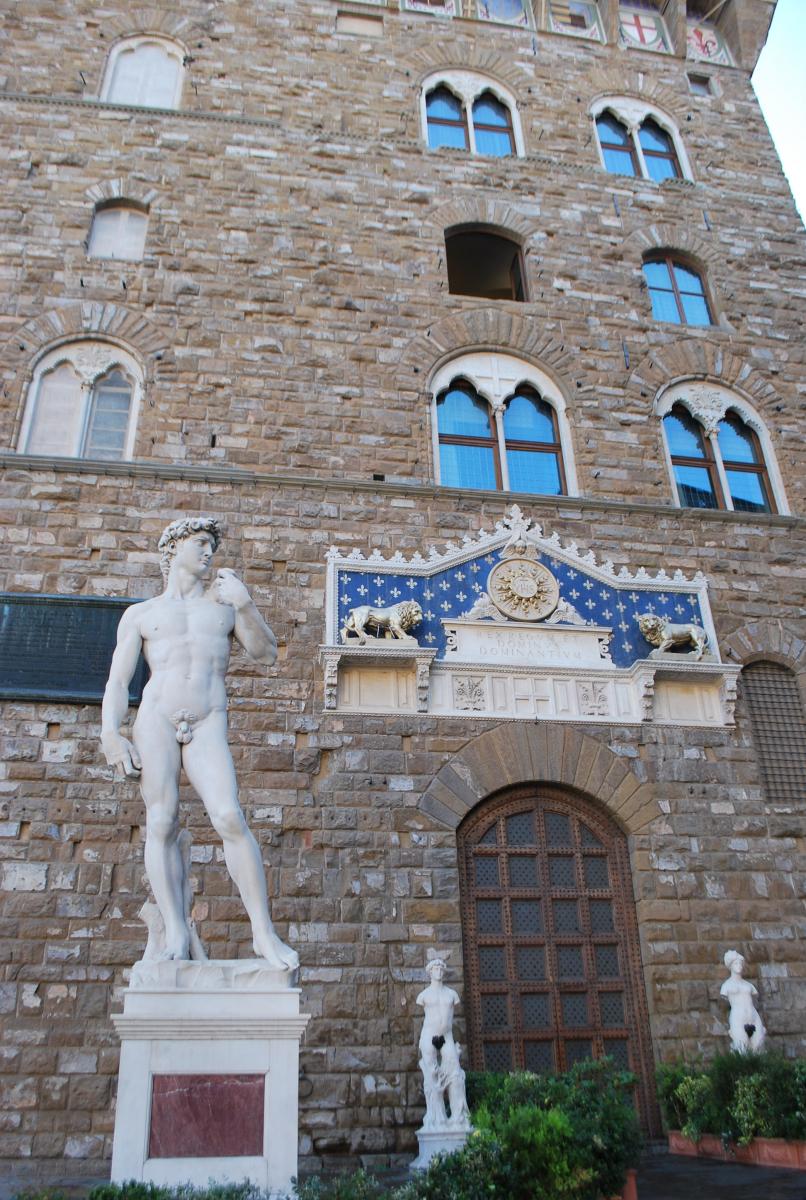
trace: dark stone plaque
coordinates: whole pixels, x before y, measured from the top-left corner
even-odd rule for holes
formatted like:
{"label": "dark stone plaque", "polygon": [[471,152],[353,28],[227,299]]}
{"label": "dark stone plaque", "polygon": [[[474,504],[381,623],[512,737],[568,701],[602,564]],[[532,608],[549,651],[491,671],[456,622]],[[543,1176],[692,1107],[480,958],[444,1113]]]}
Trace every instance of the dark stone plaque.
{"label": "dark stone plaque", "polygon": [[[59,700],[100,704],[115,644],[118,623],[130,600],[12,593],[0,593],[0,699]],[[129,688],[130,703],[138,704],[149,673],[141,657]]]}
{"label": "dark stone plaque", "polygon": [[153,1079],[148,1158],[263,1156],[265,1075],[259,1074],[228,1075],[155,1075]]}

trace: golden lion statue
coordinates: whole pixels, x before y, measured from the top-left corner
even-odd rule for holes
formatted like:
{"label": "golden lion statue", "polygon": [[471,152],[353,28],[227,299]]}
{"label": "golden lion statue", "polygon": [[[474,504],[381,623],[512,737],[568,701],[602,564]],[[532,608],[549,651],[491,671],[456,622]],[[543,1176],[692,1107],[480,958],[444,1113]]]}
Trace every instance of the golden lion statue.
{"label": "golden lion statue", "polygon": [[368,631],[387,639],[394,639],[416,644],[416,639],[409,635],[409,631],[423,620],[422,609],[417,601],[407,600],[386,608],[376,608],[366,605],[355,608],[350,611],[341,630],[342,643],[347,643],[353,635],[357,638],[360,645],[366,644]]}

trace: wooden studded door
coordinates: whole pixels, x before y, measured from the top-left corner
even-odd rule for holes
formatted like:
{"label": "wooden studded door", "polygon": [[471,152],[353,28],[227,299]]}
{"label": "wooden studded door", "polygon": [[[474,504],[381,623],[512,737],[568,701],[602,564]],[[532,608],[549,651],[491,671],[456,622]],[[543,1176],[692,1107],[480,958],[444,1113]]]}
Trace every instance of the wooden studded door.
{"label": "wooden studded door", "polygon": [[561,1072],[582,1059],[607,1055],[638,1076],[637,1102],[644,1128],[653,1133],[657,1126],[652,1057],[626,838],[611,819],[592,803],[568,791],[537,785],[508,792],[481,804],[459,828],[459,849],[468,1026],[472,1065],[477,1069]]}

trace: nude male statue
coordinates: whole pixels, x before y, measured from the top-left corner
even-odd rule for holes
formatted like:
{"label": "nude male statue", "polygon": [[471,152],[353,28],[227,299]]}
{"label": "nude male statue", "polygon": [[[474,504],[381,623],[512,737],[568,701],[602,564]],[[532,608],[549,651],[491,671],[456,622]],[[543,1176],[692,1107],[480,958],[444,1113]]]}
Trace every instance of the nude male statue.
{"label": "nude male statue", "polygon": [[[426,1111],[422,1129],[427,1131],[450,1128],[469,1131],[471,1127],[465,1089],[465,1073],[460,1064],[460,1046],[454,1042],[452,1029],[454,1008],[459,1002],[458,993],[443,984],[446,967],[444,959],[436,957],[427,962],[426,969],[431,982],[416,998],[416,1003],[426,1010],[419,1041],[420,1067],[423,1073]],[[451,1113],[448,1119],[443,1093],[447,1090]]]}
{"label": "nude male statue", "polygon": [[[165,926],[165,959],[188,959],[190,932],[185,914],[182,858],[178,836],[179,775],[183,767],[223,842],[226,866],[237,886],[251,922],[255,954],[275,968],[294,970],[299,956],[276,936],[269,916],[266,882],[260,852],[241,812],[233,763],[228,747],[225,678],[233,637],[253,659],[268,666],[276,660],[276,639],[233,570],[221,568],[210,583],[212,557],[222,537],[218,522],[210,517],[182,518],[167,526],[160,539],[161,567],[167,586],[160,596],[130,606],[122,616],[102,707],[102,747],[108,763],[115,766],[119,777],[138,777],[147,812],[145,855],[146,872]],[[133,728],[133,744],[119,732],[128,710],[128,687],[142,649],[151,672]]]}

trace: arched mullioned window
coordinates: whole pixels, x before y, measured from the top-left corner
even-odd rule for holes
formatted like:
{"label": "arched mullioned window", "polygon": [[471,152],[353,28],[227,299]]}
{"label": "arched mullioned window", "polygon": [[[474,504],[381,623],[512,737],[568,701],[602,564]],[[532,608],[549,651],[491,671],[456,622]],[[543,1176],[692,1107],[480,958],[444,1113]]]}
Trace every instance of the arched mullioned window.
{"label": "arched mullioned window", "polygon": [[644,261],[643,271],[650,296],[653,316],[656,320],[678,324],[705,326],[715,324],[711,302],[708,297],[703,277],[687,263],[670,253],[647,257]]}
{"label": "arched mullioned window", "polygon": [[691,179],[690,167],[677,126],[666,113],[632,97],[608,97],[597,100],[592,109],[603,165],[609,173],[652,179],[657,182],[677,178]]}
{"label": "arched mullioned window", "polygon": [[168,39],[144,35],[136,35],[120,41],[113,47],[108,60],[100,98],[106,102],[138,106],[173,109],[179,107],[184,70],[184,52],[181,46]]}
{"label": "arched mullioned window", "polygon": [[746,402],[725,387],[699,380],[678,383],[667,389],[656,402],[655,411],[662,418],[665,446],[678,502],[681,506],[763,513],[788,511],[771,441],[762,421]]}
{"label": "arched mullioned window", "polygon": [[586,1058],[608,1056],[638,1076],[638,1106],[647,1125],[655,1115],[651,1087],[652,1059],[627,843],[623,834],[599,807],[572,792],[537,784],[515,789],[485,801],[466,818],[458,831],[462,924],[469,1042],[472,1064],[478,1070],[559,1072]]}
{"label": "arched mullioned window", "polygon": [[141,386],[140,370],[132,356],[111,343],[80,341],[65,345],[45,355],[36,366],[29,389],[19,444],[20,453],[41,455],[119,460],[131,457]]}
{"label": "arched mullioned window", "polygon": [[573,494],[576,487],[563,397],[557,388],[542,372],[506,354],[472,353],[442,367],[432,382],[435,396],[435,451],[438,481],[444,486],[525,492],[537,495]]}
{"label": "arched mullioned window", "polygon": [[762,660],[747,664],[740,674],[742,694],[749,711],[753,741],[768,803],[794,804],[802,809],[806,795],[806,716],[797,677],[788,666],[770,661]]}
{"label": "arched mullioned window", "polygon": [[501,157],[523,154],[522,138],[514,98],[499,85],[472,71],[450,70],[430,77],[423,86],[422,112],[425,140],[430,148],[450,147],[467,150],[472,154]]}

